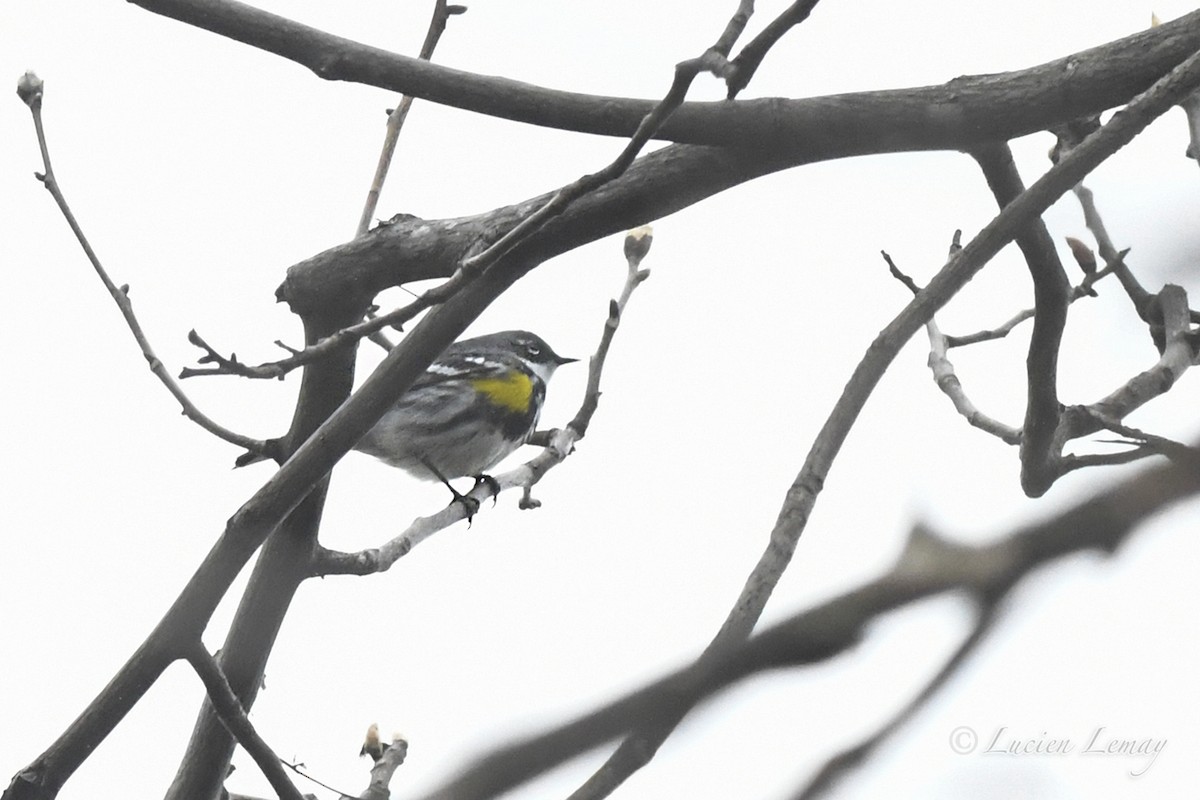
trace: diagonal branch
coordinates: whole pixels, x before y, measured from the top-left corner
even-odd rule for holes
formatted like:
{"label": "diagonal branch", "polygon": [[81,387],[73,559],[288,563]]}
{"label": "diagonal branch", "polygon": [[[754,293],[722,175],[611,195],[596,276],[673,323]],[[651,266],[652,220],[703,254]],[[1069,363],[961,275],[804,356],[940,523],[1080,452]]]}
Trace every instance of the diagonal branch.
{"label": "diagonal branch", "polygon": [[[340,400],[341,393],[302,390],[300,396],[313,395],[314,412],[325,421],[295,449],[281,467],[230,518],[225,529],[153,631],[77,719],[50,747],[17,775],[2,800],[49,800],[149,689],[172,661],[183,655],[182,647],[201,633],[230,586],[255,551],[311,493],[319,506],[324,491],[314,492],[334,465],[382,415],[395,397],[403,393],[438,355],[497,297],[538,263],[505,259],[440,306],[432,310],[379,365],[362,387],[335,410],[317,407],[326,396]],[[288,537],[271,539],[281,549],[300,548],[308,565],[311,555],[307,540],[298,530],[294,542]],[[321,377],[335,383],[353,375],[352,370],[338,369],[339,374]],[[199,796],[183,781],[180,797]],[[312,416],[298,409],[297,419],[306,426]],[[361,309],[335,309],[359,318]],[[256,632],[253,620],[245,626],[248,634]],[[279,620],[271,620],[272,636]]]}
{"label": "diagonal branch", "polygon": [[[1019,444],[1021,439],[1020,430],[1004,424],[979,410],[967,395],[948,356],[948,338],[941,331],[934,317],[925,324],[930,344],[930,351],[927,362],[938,388],[950,399],[958,413],[966,419],[969,424],[1011,445]],[[920,294],[920,287],[897,267],[888,253],[882,252],[891,274],[900,281],[915,295]],[[956,230],[950,252],[951,257],[960,249],[961,230]]]}
{"label": "diagonal branch", "polygon": [[749,43],[743,48],[731,63],[731,74],[726,77],[728,89],[727,98],[732,100],[746,87],[757,71],[768,52],[789,30],[807,19],[819,0],[798,0],[773,20]]}
{"label": "diagonal branch", "polygon": [[565,210],[577,199],[598,189],[626,172],[649,141],[683,103],[692,83],[699,74],[706,71],[721,76],[729,70],[728,53],[746,25],[753,8],[753,0],[740,0],[739,7],[716,42],[700,55],[677,64],[672,84],[666,95],[645,116],[620,154],[609,164],[597,172],[585,175],[560,190],[547,202],[512,228],[485,250],[464,260],[460,268],[467,273],[482,271]]}
{"label": "diagonal branch", "polygon": [[201,644],[197,643],[188,656],[188,660],[204,684],[209,698],[221,721],[238,742],[255,761],[282,800],[304,800],[303,796],[288,777],[279,758],[257,732],[214,658]]}
{"label": "diagonal branch", "polygon": [[997,599],[988,600],[979,612],[969,633],[922,689],[875,732],[852,747],[845,750],[828,760],[806,786],[794,796],[794,800],[812,800],[827,795],[845,775],[864,764],[939,692],[994,630],[998,618]]}
{"label": "diagonal branch", "polygon": [[183,368],[180,378],[222,375],[233,375],[255,379],[283,379],[289,372],[323,358],[343,348],[350,347],[390,326],[398,327],[434,305],[442,303],[465,285],[469,279],[465,273],[459,272],[449,279],[418,296],[413,302],[385,314],[370,317],[353,325],[338,330],[299,350],[277,343],[292,353],[289,357],[252,366],[241,362],[233,355],[226,357],[221,355],[193,330],[188,335],[189,342],[205,351],[205,355],[198,359],[198,363],[215,365],[207,368]]}
{"label": "diagonal branch", "polygon": [[[413,100],[412,95],[404,95],[395,109],[389,113],[384,141],[376,169],[356,231],[356,236],[361,236],[367,232],[373,219],[382,188],[387,176],[398,140]],[[417,59],[430,61],[450,16],[465,13],[466,7],[459,5],[448,5],[446,0],[435,0],[434,11]]]}

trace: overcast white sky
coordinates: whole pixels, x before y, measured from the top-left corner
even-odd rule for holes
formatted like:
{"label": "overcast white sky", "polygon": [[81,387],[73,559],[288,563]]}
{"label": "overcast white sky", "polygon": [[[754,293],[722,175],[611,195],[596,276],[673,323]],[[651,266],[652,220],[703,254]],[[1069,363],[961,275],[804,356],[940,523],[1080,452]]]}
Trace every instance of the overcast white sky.
{"label": "overcast white sky", "polygon": [[[356,758],[361,732],[374,720],[411,738],[410,758],[392,785],[398,798],[432,787],[474,753],[604,700],[694,656],[715,632],[754,562],[808,446],[864,348],[907,299],[877,256],[885,248],[920,282],[940,265],[953,229],[973,235],[995,211],[974,163],[959,154],[913,154],[820,164],[759,180],[656,223],[651,278],[635,295],[611,357],[601,409],[578,454],[540,486],[541,511],[518,512],[515,495],[422,545],[384,577],[328,579],[303,586],[280,639],[252,719],[275,749],[345,791],[362,791],[368,766]],[[0,10],[0,73],[12,83],[28,68],[46,79],[45,119],[59,181],[115,281],[128,284],[145,330],[172,371],[195,362],[188,329],[252,362],[278,356],[271,341],[300,342],[297,322],[272,296],[287,266],[352,236],[394,95],[372,88],[323,82],[299,66],[125,4],[41,0]],[[12,94],[0,107],[0,260],[8,274],[0,331],[5,368],[0,596],[0,776],[5,782],[63,730],[152,628],[236,508],[268,477],[270,466],[231,471],[237,451],[188,423],[152,375],[50,199],[31,176],[41,166],[27,110]],[[1200,653],[1189,618],[1200,554],[1194,503],[1154,522],[1114,559],[1080,558],[1032,579],[981,656],[840,797],[1185,798],[1196,792]],[[1116,470],[1073,475],[1035,503],[1019,493],[1016,452],[967,427],[931,383],[920,340],[898,358],[842,452],[796,557],[765,615],[774,620],[885,570],[917,519],[963,541],[991,538],[1129,473]],[[953,600],[937,600],[881,622],[859,650],[825,667],[756,679],[703,707],[618,797],[778,798],[904,703],[962,634],[966,616]],[[827,0],[770,55],[746,96],[794,96],[939,83],[961,74],[1022,68],[1117,38],[1191,9],[1182,2],[860,3]],[[668,86],[673,62],[698,54],[725,25],[734,0],[546,3],[476,2],[449,26],[436,61],[574,91],[655,98]],[[621,142],[532,128],[417,103],[378,214],[471,215],[554,188],[609,161]],[[1200,190],[1181,112],[1174,110],[1089,179],[1113,236],[1150,289],[1174,280],[1194,291]],[[546,264],[489,309],[472,331],[530,327],[565,355],[587,356],[624,274],[620,241],[612,237]],[[66,786],[62,798],[152,797],[166,789],[202,695],[187,667],[174,667]],[[336,469],[322,541],[341,550],[373,546],[445,502],[444,492],[354,453]],[[1074,310],[1063,353],[1062,399],[1089,403],[1155,360],[1155,353],[1114,286]],[[423,39],[429,3],[292,1],[261,5],[341,35],[413,54]],[[1168,742],[1155,764],[1121,758],[956,756],[949,735],[962,726],[1015,738],[1151,738]],[[198,405],[223,424],[260,438],[285,431],[297,380],[282,383],[208,379],[186,383]],[[1021,420],[1025,335],[956,355],[961,377],[978,405],[1013,425]],[[993,326],[1030,302],[1024,264],[1008,249],[939,319],[949,333]],[[1195,435],[1196,375],[1130,422],[1180,439]],[[565,367],[553,381],[543,423],[565,423],[579,402],[585,370]],[[520,797],[563,797],[600,762],[605,750],[548,777]],[[1014,144],[1028,183],[1045,168],[1050,135]],[[1067,199],[1046,215],[1054,237],[1085,234],[1077,206]],[[268,794],[255,766],[240,752],[231,790]],[[237,591],[205,637],[219,647]],[[786,5],[760,2],[752,33]],[[721,97],[715,81],[700,79],[692,98]],[[365,349],[361,375],[379,359]]]}

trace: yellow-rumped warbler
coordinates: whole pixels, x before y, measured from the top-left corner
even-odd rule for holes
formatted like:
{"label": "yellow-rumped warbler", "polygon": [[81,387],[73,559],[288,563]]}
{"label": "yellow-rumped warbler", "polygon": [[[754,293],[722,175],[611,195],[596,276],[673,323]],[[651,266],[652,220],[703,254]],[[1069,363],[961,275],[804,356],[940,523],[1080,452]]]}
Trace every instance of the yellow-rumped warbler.
{"label": "yellow-rumped warbler", "polygon": [[539,336],[516,329],[454,342],[428,368],[355,447],[423,480],[442,480],[460,501],[464,498],[449,484],[449,479],[468,476],[491,481],[485,473],[524,443],[536,426],[545,397],[547,382],[559,366],[578,360],[557,355]]}

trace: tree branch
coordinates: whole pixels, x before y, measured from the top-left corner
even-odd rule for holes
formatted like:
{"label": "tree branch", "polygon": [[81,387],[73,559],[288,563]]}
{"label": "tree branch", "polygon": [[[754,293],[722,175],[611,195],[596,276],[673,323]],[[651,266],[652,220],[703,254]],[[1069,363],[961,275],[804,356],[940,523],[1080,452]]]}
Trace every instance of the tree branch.
{"label": "tree branch", "polygon": [[[950,399],[958,413],[965,418],[970,425],[994,436],[1011,445],[1020,444],[1021,430],[1006,425],[980,411],[966,394],[957,375],[953,364],[948,357],[947,337],[941,332],[935,318],[931,318],[925,325],[930,344],[930,351],[927,362],[938,388]],[[897,267],[887,252],[881,253],[889,267],[889,271],[915,295],[920,294],[920,287]],[[951,258],[960,248],[961,230],[955,232],[950,254]]]}
{"label": "tree branch", "polygon": [[41,113],[44,89],[42,80],[30,71],[20,81],[17,92],[30,108],[45,172],[34,174],[52,196],[101,281],[115,302],[151,371],[167,389],[180,405],[184,415],[205,430],[225,441],[255,452],[263,452],[266,446],[264,442],[236,433],[218,424],[200,411],[171,376],[153,350],[134,312],[129,296],[129,285],[116,286],[102,265],[65,199],[51,164]]}
{"label": "tree branch", "polygon": [[223,724],[254,760],[282,800],[304,800],[302,795],[286,774],[278,757],[257,732],[230,686],[216,661],[201,644],[197,643],[188,656],[188,660],[204,684],[209,699]]}
{"label": "tree branch", "polygon": [[626,172],[649,141],[683,103],[691,85],[701,72],[708,71],[719,77],[727,72],[729,65],[726,56],[745,26],[753,9],[753,0],[740,0],[739,7],[716,42],[701,55],[676,64],[673,83],[667,93],[640,122],[633,135],[620,154],[609,164],[597,172],[585,175],[555,193],[551,199],[519,222],[485,250],[464,260],[460,268],[467,273],[482,270],[540,229],[550,220],[562,214],[572,203],[615,179]]}
{"label": "tree branch", "polygon": [[[941,87],[893,92],[876,92],[799,101],[771,100],[770,129],[777,137],[770,141],[738,136],[736,148],[667,147],[639,158],[623,175],[574,204],[523,245],[519,257],[542,261],[585,243],[668,215],[721,191],[760,176],[803,164],[869,153],[940,149],[961,150],[1047,128],[1083,113],[1093,113],[1131,98],[1128,76],[1145,73],[1168,52],[1182,60],[1180,40],[1188,42],[1187,56],[1200,47],[1200,12],[1155,29],[1155,37],[1175,25],[1176,36],[1145,40],[1145,33],[1033,69],[978,78],[957,79]],[[360,239],[333,247],[293,266],[276,296],[298,313],[326,308],[332,301],[368,304],[382,290],[408,282],[452,275],[462,261],[477,252],[477,245],[507,231],[553,197],[551,193],[471,217],[447,220],[404,219]],[[781,113],[795,102],[805,108],[801,116]],[[694,104],[685,104],[665,123],[667,128]],[[721,108],[769,101],[740,101]]]}
{"label": "tree branch", "polygon": [[970,632],[919,692],[876,731],[854,746],[829,759],[800,791],[795,794],[793,800],[815,800],[826,795],[850,772],[862,766],[932,699],[961,668],[994,629],[998,614],[995,600],[988,600],[978,613]]}
{"label": "tree branch", "polygon": [[[1141,91],[1200,48],[1200,12],[1194,12],[1161,26],[1027,70],[958,78],[942,87],[851,94],[804,100],[762,99],[736,102],[686,103],[656,135],[679,143],[802,150],[815,146],[842,149],[842,155],[862,154],[858,147],[875,127],[888,152],[909,149],[965,149],[966,145],[1015,137],[1050,127],[1049,121],[1071,119],[1112,107]],[[231,0],[131,0],[142,8],[298,62],[323,79],[357,82],[470,111],[541,126],[630,138],[656,101],[581,94],[547,89],[508,79],[471,74],[364,45]]]}
{"label": "tree branch", "polygon": [[[403,95],[397,107],[389,113],[384,141],[376,169],[356,231],[356,236],[364,235],[370,227],[382,188],[387,176],[399,136],[413,101],[411,95]],[[433,13],[426,35],[418,56],[419,60],[430,61],[450,16],[465,13],[466,7],[459,5],[449,6],[446,0],[435,0]]]}
{"label": "tree branch", "polygon": [[[1045,493],[1056,479],[1056,453],[1052,449],[1059,424],[1060,406],[1057,393],[1058,356],[1066,321],[1071,287],[1045,224],[1038,215],[1015,239],[1026,261],[1034,284],[1034,321],[1027,359],[1027,407],[1020,438],[1021,486],[1029,497],[1038,497]],[[1026,190],[1006,145],[996,145],[971,152],[982,169],[1000,207],[1004,207]]]}
{"label": "tree branch", "polygon": [[726,98],[733,100],[747,85],[757,71],[769,50],[792,28],[806,20],[819,0],[797,0],[763,29],[750,43],[746,45],[731,63],[731,72],[726,78],[728,90]]}

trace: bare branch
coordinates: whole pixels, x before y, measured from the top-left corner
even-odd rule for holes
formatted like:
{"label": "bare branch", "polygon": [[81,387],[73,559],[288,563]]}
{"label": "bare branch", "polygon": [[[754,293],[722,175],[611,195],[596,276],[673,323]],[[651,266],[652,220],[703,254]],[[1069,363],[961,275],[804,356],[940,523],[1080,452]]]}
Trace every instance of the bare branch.
{"label": "bare branch", "polygon": [[[1063,119],[1126,102],[1134,89],[1147,84],[1131,80],[1165,52],[1179,52],[1174,64],[1200,47],[1200,10],[1192,30],[1178,20],[1156,29],[1155,37],[1178,25],[1176,36],[1196,36],[1182,48],[1176,38],[1144,40],[1145,33],[1030,70],[976,78],[959,78],[943,86],[894,92],[875,92],[805,100],[742,101],[717,103],[717,116],[754,106],[763,110],[763,137],[741,124],[730,127],[730,139],[738,148],[666,147],[641,157],[625,174],[577,202],[518,249],[521,259],[545,260],[590,241],[666,216],[732,186],[788,167],[867,153],[946,149],[959,150],[1044,129]],[[550,193],[473,217],[448,220],[405,220],[375,231],[369,236],[333,247],[292,267],[276,295],[298,313],[322,313],[332,300],[369,304],[378,291],[417,280],[450,276],[488,233],[508,230],[552,198]],[[287,47],[317,47],[312,38],[287,39]],[[631,132],[652,106],[645,105],[625,131]],[[698,104],[686,103],[667,122],[667,126]],[[554,112],[564,106],[548,101],[533,107]],[[713,131],[718,121],[705,117],[703,131]],[[264,24],[262,30],[276,37],[277,28]],[[296,35],[320,36],[302,27]],[[236,28],[242,20],[227,20],[223,23]],[[615,105],[602,106],[608,117]]]}
{"label": "bare branch", "polygon": [[1189,129],[1189,144],[1186,150],[1186,155],[1200,163],[1200,92],[1189,94],[1180,104],[1187,117]]}
{"label": "bare branch", "polygon": [[[947,337],[941,332],[934,317],[925,325],[930,344],[928,365],[940,390],[950,398],[955,408],[971,425],[999,438],[1007,444],[1015,445],[1020,443],[1021,430],[1003,424],[980,411],[968,397],[958,378],[953,364],[948,357]],[[901,271],[887,252],[881,252],[891,273],[915,295],[920,294],[920,288],[913,279]],[[961,231],[956,231],[950,253],[951,257],[960,248]]]}
{"label": "bare branch", "polygon": [[[1027,359],[1027,407],[1020,438],[1021,484],[1026,494],[1032,497],[1041,496],[1054,483],[1056,454],[1052,449],[1059,424],[1060,407],[1057,392],[1058,358],[1061,341],[1066,323],[1070,285],[1046,226],[1038,215],[1015,239],[1027,263],[1034,285],[1034,319]],[[1006,144],[976,150],[971,153],[979,164],[1000,207],[1004,207],[1026,190],[1013,161],[1011,151]]]}
{"label": "bare branch", "polygon": [[739,7],[717,41],[701,55],[676,64],[673,82],[666,95],[645,116],[620,154],[608,165],[597,172],[585,175],[560,190],[548,201],[483,251],[464,260],[460,268],[467,273],[482,271],[565,210],[576,200],[620,176],[632,165],[642,149],[683,103],[690,86],[699,74],[706,71],[723,77],[729,69],[728,52],[745,27],[753,8],[753,0],[740,0]]}
{"label": "bare branch", "polygon": [[41,114],[44,88],[41,80],[32,73],[27,73],[21,82],[19,93],[31,110],[37,138],[43,161],[44,173],[35,173],[55,201],[99,278],[118,307],[152,372],[158,378],[180,405],[184,415],[204,429],[225,441],[255,452],[262,452],[265,446],[264,442],[236,433],[218,424],[200,411],[171,376],[153,350],[134,313],[130,299],[128,284],[118,287],[110,278],[77,221],[64,196],[52,167]]}
{"label": "bare branch", "polygon": [[1197,354],[1190,339],[1190,314],[1186,293],[1181,287],[1168,283],[1157,296],[1161,324],[1164,332],[1164,345],[1158,362],[1149,369],[1135,376],[1107,396],[1089,405],[1086,412],[1072,415],[1064,428],[1061,438],[1075,438],[1101,429],[1098,419],[1121,420],[1133,411],[1169,390],[1180,377],[1195,363]]}
{"label": "bare branch", "polygon": [[[387,176],[400,133],[414,99],[409,95],[403,95],[397,107],[389,113],[384,141],[376,169],[356,231],[356,237],[366,233],[370,227],[382,188]],[[417,59],[426,61],[430,60],[450,16],[463,13],[467,10],[462,6],[449,6],[446,0],[435,0],[434,9],[427,33]]]}
{"label": "bare branch", "polygon": [[1082,183],[1073,190],[1083,210],[1085,223],[1096,240],[1100,255],[1115,274],[1142,320],[1147,321],[1147,305],[1151,302],[1152,296],[1135,278],[1124,263],[1124,256],[1129,250],[1118,251],[1113,244],[1096,206],[1093,192]]}
{"label": "bare branch", "polygon": [[875,732],[854,746],[829,759],[803,789],[794,795],[794,800],[813,800],[827,795],[846,774],[862,766],[932,699],[961,668],[994,629],[998,616],[994,600],[989,600],[977,615],[971,630],[942,666],[918,693]]}
{"label": "bare branch", "polygon": [[1112,453],[1102,453],[1079,455],[1067,454],[1056,459],[1056,476],[1061,476],[1075,470],[1089,467],[1116,466],[1132,463],[1157,454],[1158,450],[1145,446],[1139,446],[1128,450]]}
{"label": "bare branch", "polygon": [[367,789],[359,796],[360,800],[388,800],[391,796],[389,789],[390,782],[398,768],[404,763],[408,748],[408,741],[400,737],[394,737],[392,741],[383,752],[380,758],[376,760],[371,770],[371,778]]}
{"label": "bare branch", "polygon": [[398,327],[434,305],[440,304],[453,295],[469,281],[468,275],[458,273],[453,277],[423,293],[407,305],[382,315],[372,316],[354,325],[343,328],[300,350],[276,343],[292,354],[287,358],[255,365],[247,365],[237,360],[235,354],[227,358],[220,355],[194,331],[189,333],[189,342],[205,350],[206,354],[198,359],[198,363],[216,365],[208,369],[183,368],[180,378],[221,375],[233,375],[256,379],[281,379],[289,372],[324,357],[342,348],[349,347],[389,326]]}
{"label": "bare branch", "polygon": [[200,642],[188,653],[188,660],[204,684],[212,706],[229,732],[255,761],[282,800],[305,800],[283,769],[281,761],[257,732],[216,661]]}
{"label": "bare branch", "polygon": [[728,90],[727,98],[733,100],[753,77],[768,52],[789,30],[807,19],[819,0],[798,0],[773,20],[745,47],[731,63],[732,71],[726,78]]}
{"label": "bare branch", "polygon": [[994,436],[1009,445],[1020,445],[1022,438],[1021,429],[1004,424],[979,410],[966,394],[957,375],[953,364],[948,357],[947,337],[940,331],[934,319],[926,325],[930,342],[930,353],[928,359],[928,365],[940,390],[949,397],[958,413],[964,417],[970,425]]}
{"label": "bare branch", "polygon": [[[908,149],[910,140],[919,149],[964,149],[974,143],[1012,138],[1048,128],[1055,120],[1070,119],[1116,106],[1153,83],[1200,48],[1200,12],[1194,12],[1152,29],[1030,69],[1011,73],[960,77],[945,86],[883,92],[864,93],[803,100],[762,99],[729,103],[687,103],[656,135],[680,143],[745,147],[786,146],[793,148],[827,147],[835,143],[842,149],[864,145],[872,128],[889,143],[888,151]],[[535,125],[628,138],[655,106],[655,101],[557,91],[509,79],[471,74],[364,45],[231,0],[133,0],[138,6],[303,64],[323,79],[357,82],[457,108]],[[881,129],[874,117],[886,106],[886,124]],[[952,130],[957,141],[947,141]]]}
{"label": "bare branch", "polygon": [[1117,420],[1106,417],[1093,409],[1087,409],[1104,428],[1120,434],[1143,444],[1158,453],[1167,457],[1176,463],[1196,469],[1200,469],[1200,451],[1196,448],[1171,439],[1146,432],[1124,424]]}
{"label": "bare branch", "polygon": [[[997,328],[983,330],[970,334],[958,336],[946,335],[947,347],[954,348],[1004,338],[1023,321],[1033,318],[1035,309],[1029,308],[1019,312]],[[1083,280],[1071,290],[1068,302],[1073,303],[1083,297],[1093,297],[1097,296],[1094,286],[1098,281],[1115,272],[1117,265],[1129,251],[1126,249],[1117,254],[1117,260],[1098,271],[1086,274]]]}

